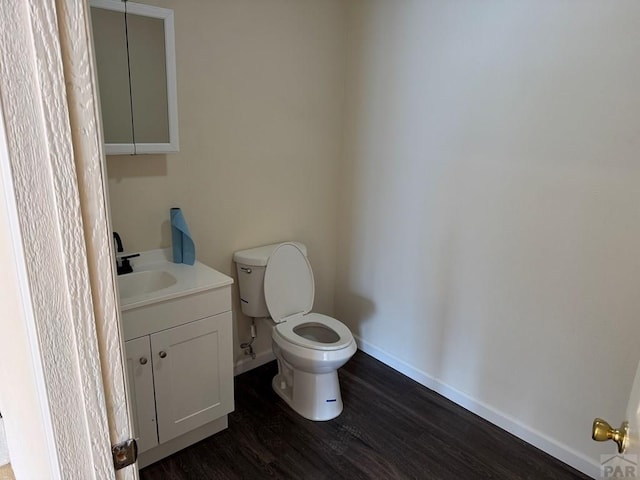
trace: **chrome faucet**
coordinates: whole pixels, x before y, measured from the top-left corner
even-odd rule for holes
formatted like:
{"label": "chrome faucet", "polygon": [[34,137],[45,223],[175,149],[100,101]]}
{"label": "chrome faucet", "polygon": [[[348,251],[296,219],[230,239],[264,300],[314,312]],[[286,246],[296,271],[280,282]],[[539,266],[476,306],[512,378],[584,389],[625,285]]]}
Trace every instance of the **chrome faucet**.
{"label": "chrome faucet", "polygon": [[117,274],[120,275],[129,273],[133,272],[133,268],[129,261],[132,258],[138,257],[141,255],[139,253],[127,255],[118,256],[117,253],[121,253],[124,251],[122,241],[120,235],[114,231],[113,234],[116,251],[116,258]]}

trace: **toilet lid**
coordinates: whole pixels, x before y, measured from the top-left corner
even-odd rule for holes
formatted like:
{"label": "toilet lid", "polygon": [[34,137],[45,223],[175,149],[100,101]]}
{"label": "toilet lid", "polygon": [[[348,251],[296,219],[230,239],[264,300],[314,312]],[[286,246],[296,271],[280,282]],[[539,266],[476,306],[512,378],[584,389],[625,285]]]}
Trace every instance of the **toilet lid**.
{"label": "toilet lid", "polygon": [[274,332],[288,342],[303,347],[315,350],[329,351],[342,349],[348,347],[354,340],[352,335],[348,327],[339,321],[331,317],[316,313],[307,313],[309,314],[295,316],[275,326]]}
{"label": "toilet lid", "polygon": [[293,315],[307,313],[312,309],[314,298],[314,280],[311,267],[306,257],[299,247],[292,243],[282,243],[272,252],[267,263],[264,279],[264,289],[266,305],[273,320],[278,323]]}

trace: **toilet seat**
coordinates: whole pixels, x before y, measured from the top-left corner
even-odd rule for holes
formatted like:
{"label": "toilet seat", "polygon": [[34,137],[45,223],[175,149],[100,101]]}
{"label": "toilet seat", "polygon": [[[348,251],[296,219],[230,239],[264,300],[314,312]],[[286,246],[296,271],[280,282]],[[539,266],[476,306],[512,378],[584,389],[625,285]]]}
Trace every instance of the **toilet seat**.
{"label": "toilet seat", "polygon": [[324,351],[334,351],[348,347],[354,340],[350,330],[341,322],[331,317],[316,313],[310,313],[314,299],[314,278],[310,264],[304,252],[294,243],[283,243],[274,249],[270,256],[265,269],[264,284],[265,301],[270,314],[275,323],[274,333],[289,343],[313,350]]}
{"label": "toilet seat", "polygon": [[[328,351],[340,350],[349,346],[354,340],[350,330],[341,322],[331,317],[317,313],[309,313],[304,315],[297,315],[293,317],[289,317],[286,321],[275,326],[274,331],[276,333],[286,341],[298,346],[315,350]],[[321,339],[313,339],[313,335],[302,336],[299,332],[305,327],[317,327],[328,330],[328,337],[335,335],[336,339],[329,338],[328,341],[318,341]]]}

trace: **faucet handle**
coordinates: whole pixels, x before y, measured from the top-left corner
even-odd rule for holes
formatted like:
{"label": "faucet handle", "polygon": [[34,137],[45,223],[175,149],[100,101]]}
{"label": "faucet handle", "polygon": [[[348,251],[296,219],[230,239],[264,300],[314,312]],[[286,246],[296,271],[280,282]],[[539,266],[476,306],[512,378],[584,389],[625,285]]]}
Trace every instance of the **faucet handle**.
{"label": "faucet handle", "polygon": [[133,269],[129,261],[132,258],[138,257],[141,255],[138,253],[133,254],[118,256],[116,257],[117,263],[117,274],[120,275],[133,272]]}

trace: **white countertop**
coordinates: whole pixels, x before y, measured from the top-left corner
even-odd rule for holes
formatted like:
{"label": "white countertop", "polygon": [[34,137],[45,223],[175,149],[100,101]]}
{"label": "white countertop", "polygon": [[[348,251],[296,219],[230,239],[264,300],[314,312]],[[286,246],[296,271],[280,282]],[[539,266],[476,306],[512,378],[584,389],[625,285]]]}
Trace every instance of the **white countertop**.
{"label": "white countertop", "polygon": [[232,278],[197,261],[193,266],[173,263],[171,259],[172,255],[171,249],[159,249],[144,252],[140,252],[140,257],[130,259],[133,269],[133,273],[118,276],[119,279],[125,277],[134,276],[140,272],[155,270],[164,271],[175,277],[176,283],[168,287],[148,293],[120,299],[120,308],[124,311],[171,299],[204,291],[218,288],[233,284]]}

